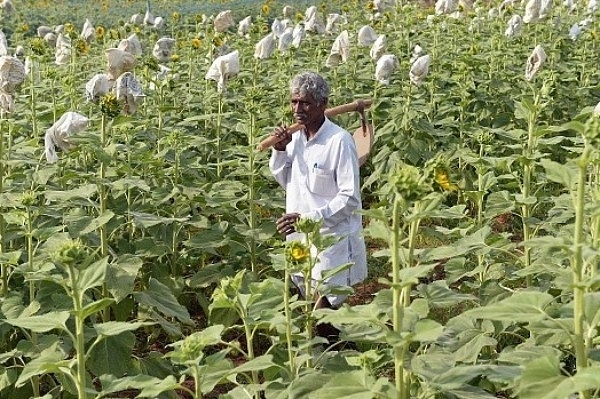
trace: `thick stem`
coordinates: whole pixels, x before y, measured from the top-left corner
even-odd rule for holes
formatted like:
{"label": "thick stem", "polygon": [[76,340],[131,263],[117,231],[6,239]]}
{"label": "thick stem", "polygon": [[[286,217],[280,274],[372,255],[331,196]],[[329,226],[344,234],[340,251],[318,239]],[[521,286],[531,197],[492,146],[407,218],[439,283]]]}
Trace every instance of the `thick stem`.
{"label": "thick stem", "polygon": [[[392,238],[391,247],[393,288],[392,286],[393,298],[393,330],[396,334],[400,334],[402,325],[404,310],[402,295],[402,290],[400,287],[400,256],[399,252],[400,234],[400,221],[402,209],[402,203],[401,199],[397,197],[394,201],[392,217]],[[395,378],[395,386],[400,398],[404,399],[404,371],[403,362],[404,354],[403,345],[396,344],[394,348]]]}
{"label": "thick stem", "polygon": [[[254,273],[258,272],[257,267],[256,244],[254,232],[256,227],[255,192],[255,151],[251,150],[249,151],[248,166],[249,180],[248,184],[249,212],[249,229],[251,233],[249,247],[250,250],[250,259],[251,269]],[[252,111],[250,114],[250,127],[248,135],[248,140],[249,148],[252,149],[255,147],[254,142],[255,116]]]}
{"label": "thick stem", "polygon": [[78,399],[87,399],[86,376],[86,362],[85,345],[84,322],[81,311],[83,307],[83,293],[79,293],[77,278],[73,264],[69,264],[68,269],[71,282],[71,295],[73,302],[75,318],[75,341],[77,368],[77,385]]}
{"label": "thick stem", "polygon": [[[106,188],[104,180],[105,178],[105,170],[106,166],[103,159],[100,162],[99,180],[98,187],[98,191],[100,207],[99,215],[103,215],[106,211]],[[101,256],[104,257],[108,256],[108,248],[106,224],[102,224],[99,228],[101,248]],[[103,113],[101,120],[101,147],[103,151],[106,144],[106,117]],[[110,307],[106,307],[101,313],[103,322],[108,322],[110,319]],[[105,282],[102,287],[102,291],[103,297],[109,297],[108,287]]]}
{"label": "thick stem", "polygon": [[[575,349],[577,371],[579,372],[588,366],[587,352],[585,343],[584,330],[584,323],[585,289],[582,284],[584,279],[583,252],[584,238],[583,233],[586,179],[587,174],[588,158],[591,151],[587,144],[578,164],[579,171],[579,175],[574,207],[575,207],[575,219],[573,245],[572,273],[574,292],[574,333],[573,337]],[[580,392],[580,398],[586,399],[589,398],[589,393],[585,391]]]}
{"label": "thick stem", "polygon": [[284,289],[284,313],[286,321],[286,338],[288,357],[290,376],[290,380],[294,380],[296,367],[295,366],[295,360],[292,345],[292,321],[290,303],[290,293],[291,281],[290,272],[287,266],[285,270]]}
{"label": "thick stem", "polygon": [[[3,127],[6,125],[4,115],[4,111],[0,111],[0,194],[3,194],[3,186],[5,170],[4,165],[4,142]],[[2,297],[6,297],[8,293],[8,264],[2,262],[0,265],[0,271],[2,282],[2,292],[1,290]],[[5,222],[2,208],[0,208],[1,212],[0,213],[0,254],[4,253],[6,249],[4,244],[5,238]]]}

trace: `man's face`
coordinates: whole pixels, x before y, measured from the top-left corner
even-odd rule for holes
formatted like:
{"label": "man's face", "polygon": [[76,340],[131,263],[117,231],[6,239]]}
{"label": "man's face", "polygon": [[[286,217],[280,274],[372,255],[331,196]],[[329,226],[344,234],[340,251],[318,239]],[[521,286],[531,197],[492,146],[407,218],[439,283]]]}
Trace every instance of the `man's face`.
{"label": "man's face", "polygon": [[302,96],[298,94],[292,94],[291,99],[291,106],[297,123],[307,126],[321,122],[326,108],[326,103],[317,105],[312,95],[308,95]]}

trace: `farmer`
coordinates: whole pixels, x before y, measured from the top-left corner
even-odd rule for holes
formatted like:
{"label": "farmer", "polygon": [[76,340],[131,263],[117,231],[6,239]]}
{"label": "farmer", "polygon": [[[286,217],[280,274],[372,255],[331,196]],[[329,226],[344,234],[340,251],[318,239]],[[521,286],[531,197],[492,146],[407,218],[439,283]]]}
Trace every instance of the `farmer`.
{"label": "farmer", "polygon": [[[351,262],[351,267],[335,275],[325,282],[330,286],[351,286],[364,280],[367,275],[366,250],[362,232],[362,216],[356,212],[362,210],[358,158],[353,137],[349,132],[329,120],[324,114],[328,104],[329,86],[323,77],[313,72],[304,72],[295,76],[290,83],[291,105],[296,122],[304,126],[297,134],[291,134],[282,126],[276,128],[271,134],[283,140],[274,145],[269,165],[272,173],[277,181],[286,190],[286,213],[277,220],[277,230],[289,241],[303,239],[301,235],[295,232],[295,223],[300,217],[323,221],[321,234],[337,236],[340,241],[321,253],[312,271],[313,281],[321,280],[321,273]],[[338,308],[347,296],[329,294],[315,299],[317,308]],[[320,324],[317,328],[317,334],[324,336],[331,335],[330,325]],[[303,287],[304,283],[300,274],[293,277],[296,287]]]}

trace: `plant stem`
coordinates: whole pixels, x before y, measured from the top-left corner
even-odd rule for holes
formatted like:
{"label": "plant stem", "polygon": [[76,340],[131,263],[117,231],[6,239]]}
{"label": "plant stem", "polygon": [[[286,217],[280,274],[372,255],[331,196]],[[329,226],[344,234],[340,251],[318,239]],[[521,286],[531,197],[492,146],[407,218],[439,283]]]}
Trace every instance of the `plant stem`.
{"label": "plant stem", "polygon": [[[103,159],[100,162],[100,173],[98,186],[98,190],[100,207],[99,216],[103,215],[106,211],[106,189],[104,180],[105,178],[105,170],[106,166]],[[101,247],[101,256],[104,257],[108,256],[108,249],[106,224],[102,224],[99,228]],[[104,151],[106,144],[106,131],[107,125],[106,116],[102,113],[101,122],[101,150]],[[103,321],[106,322],[110,320],[110,306],[101,311]],[[107,284],[105,282],[102,286],[102,292],[104,298],[109,296]]]}
{"label": "plant stem", "polygon": [[[392,288],[393,296],[393,332],[399,335],[401,333],[404,311],[404,301],[400,284],[400,258],[399,254],[400,232],[400,221],[402,209],[402,200],[397,196],[394,201],[392,215],[392,240],[391,245],[392,255],[392,270],[393,284]],[[404,352],[404,344],[395,344],[394,349],[395,379],[395,385],[399,399],[408,399],[407,393],[404,384],[405,377],[404,374],[405,371],[403,366]]]}
{"label": "plant stem", "polygon": [[84,324],[84,320],[82,316],[83,300],[83,293],[79,292],[77,277],[75,271],[74,265],[70,262],[68,266],[69,276],[71,283],[71,297],[73,301],[75,320],[75,343],[77,367],[77,384],[78,399],[87,399],[86,388],[86,362],[85,345]]}
{"label": "plant stem", "polygon": [[[2,129],[5,125],[5,118],[4,111],[0,111],[0,194],[3,194],[3,186],[5,170],[4,167],[4,137]],[[0,271],[2,282],[2,292],[1,290],[2,297],[6,297],[8,293],[8,264],[1,262],[0,265]],[[4,212],[3,209],[0,213],[0,254],[4,253],[6,249],[4,244],[5,238],[5,228]]]}
{"label": "plant stem", "polygon": [[[578,163],[579,175],[575,200],[575,218],[573,248],[572,273],[574,292],[574,332],[573,337],[575,349],[577,371],[580,372],[588,365],[587,353],[584,336],[584,325],[585,289],[582,284],[584,279],[583,254],[584,237],[583,236],[583,221],[584,215],[587,168],[591,151],[590,147],[586,145]],[[585,391],[581,391],[579,397],[585,399],[589,398],[589,393]]]}
{"label": "plant stem", "polygon": [[290,291],[291,281],[290,272],[288,267],[285,268],[284,291],[284,313],[286,321],[286,337],[287,347],[289,366],[290,376],[290,380],[294,379],[296,373],[295,370],[296,370],[294,358],[294,354],[292,348],[292,321],[290,305]]}

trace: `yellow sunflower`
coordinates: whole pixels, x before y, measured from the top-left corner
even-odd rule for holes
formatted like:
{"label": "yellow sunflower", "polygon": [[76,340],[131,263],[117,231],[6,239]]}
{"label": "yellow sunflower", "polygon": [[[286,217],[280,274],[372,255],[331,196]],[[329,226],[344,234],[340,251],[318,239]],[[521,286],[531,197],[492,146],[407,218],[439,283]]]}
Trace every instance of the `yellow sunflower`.
{"label": "yellow sunflower", "polygon": [[77,39],[74,47],[75,47],[76,50],[78,54],[87,54],[90,48],[89,44],[84,40],[82,39]]}
{"label": "yellow sunflower", "polygon": [[223,41],[220,36],[217,36],[213,37],[213,45],[217,47],[221,47],[223,45]]}
{"label": "yellow sunflower", "polygon": [[265,3],[265,4],[262,5],[261,9],[261,13],[264,15],[268,15],[270,10],[270,9],[269,5]]}
{"label": "yellow sunflower", "polygon": [[448,171],[443,167],[439,167],[435,169],[435,176],[434,178],[436,182],[443,190],[448,191],[456,191],[459,187],[455,184],[451,183],[448,175]]}
{"label": "yellow sunflower", "polygon": [[100,26],[97,26],[96,29],[96,35],[98,39],[102,39],[104,37],[105,31],[104,27]]}
{"label": "yellow sunflower", "polygon": [[366,5],[367,10],[372,11],[376,8],[375,7],[373,1],[368,1]]}
{"label": "yellow sunflower", "polygon": [[172,15],[172,19],[174,22],[178,22],[179,21],[181,16],[179,12],[175,11]]}
{"label": "yellow sunflower", "polygon": [[191,46],[195,49],[199,49],[201,46],[201,40],[197,38],[193,38],[191,41]]}
{"label": "yellow sunflower", "polygon": [[292,241],[286,249],[286,257],[288,261],[294,264],[298,264],[308,262],[310,255],[310,248],[303,243],[299,241]]}

